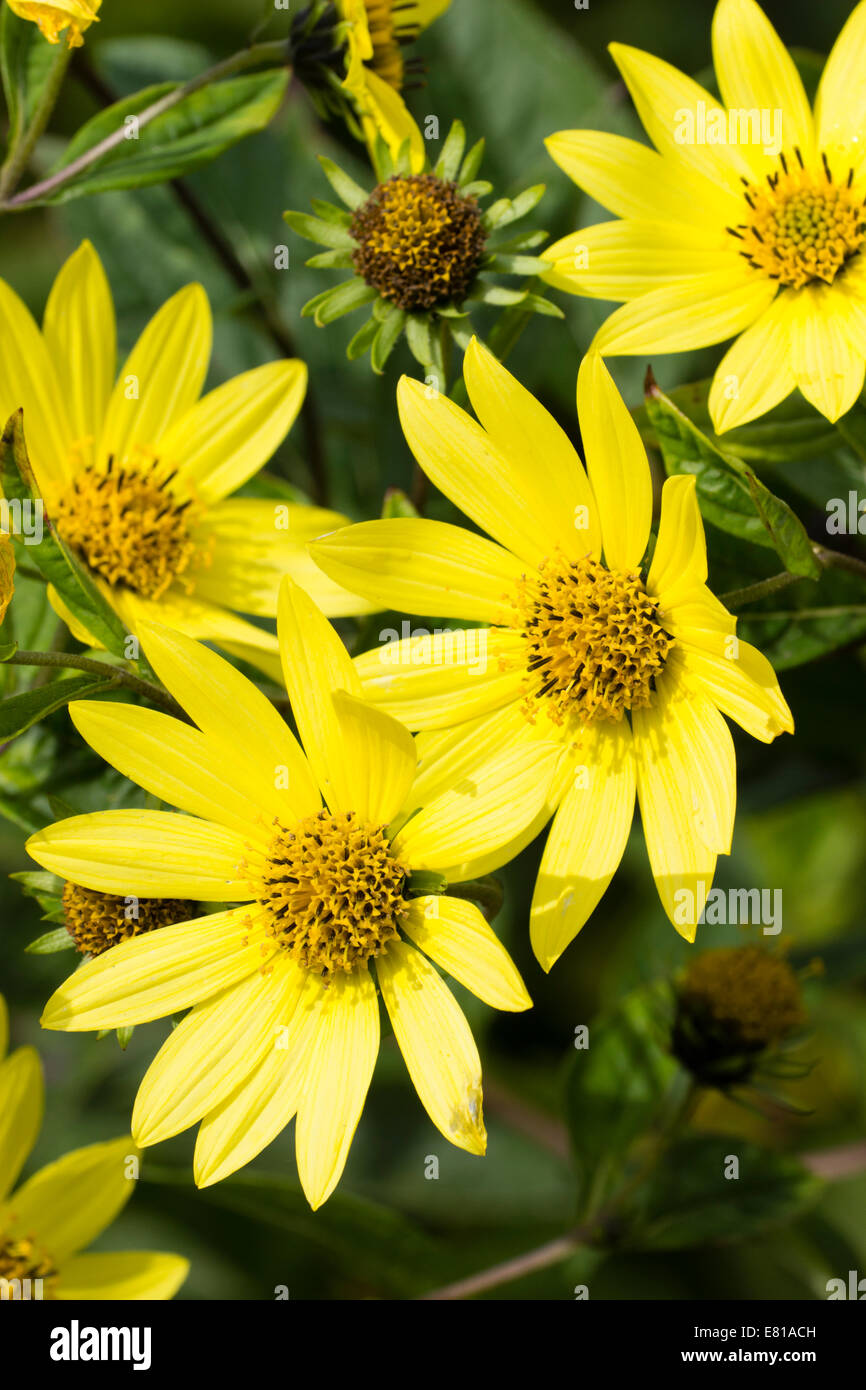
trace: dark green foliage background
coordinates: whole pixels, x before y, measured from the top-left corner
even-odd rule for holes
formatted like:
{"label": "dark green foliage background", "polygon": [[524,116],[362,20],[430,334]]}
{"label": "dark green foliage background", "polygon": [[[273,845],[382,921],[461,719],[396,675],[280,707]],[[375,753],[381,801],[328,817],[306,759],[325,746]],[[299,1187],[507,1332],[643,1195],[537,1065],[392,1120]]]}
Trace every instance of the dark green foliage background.
{"label": "dark green foliage background", "polygon": [[[391,1039],[386,1044],[340,1192],[320,1213],[310,1214],[295,1182],[291,1130],[237,1179],[198,1195],[190,1179],[191,1133],[147,1153],[138,1194],[101,1244],[106,1248],[154,1247],[187,1253],[194,1264],[183,1298],[270,1298],[281,1284],[296,1298],[412,1295],[534,1246],[562,1231],[573,1218],[576,1185],[556,1128],[575,1029],[637,985],[681,968],[689,953],[658,905],[638,825],[620,871],[598,910],[548,979],[529,950],[526,920],[538,844],[506,871],[506,906],[496,924],[521,966],[537,1007],[528,1016],[498,1016],[461,993],[486,1062],[489,1157],[483,1162],[452,1149],[427,1122]],[[864,691],[863,653],[850,641],[828,656],[783,672],[798,731],[766,749],[736,732],[741,800],[732,856],[720,862],[717,885],[781,888],[786,942],[798,962],[822,957],[826,974],[807,985],[817,1069],[789,1092],[813,1114],[774,1122],[712,1099],[697,1116],[700,1126],[784,1150],[809,1153],[862,1140],[866,1112]],[[506,194],[539,180],[549,185],[535,221],[556,236],[599,217],[546,156],[541,139],[554,130],[582,125],[637,134],[634,118],[604,45],[614,39],[649,48],[695,73],[708,67],[710,4],[593,0],[587,12],[564,0],[455,0],[451,11],[422,41],[429,86],[414,95],[414,114],[464,119],[470,137],[489,140],[484,172]],[[332,278],[302,267],[310,249],[287,231],[280,214],[328,193],[314,155],[327,152],[364,182],[361,152],[339,130],[321,131],[303,93],[294,88],[286,110],[271,130],[244,143],[189,180],[242,258],[279,302],[309,369],[323,423],[333,503],[357,519],[379,515],[386,487],[411,485],[411,461],[393,409],[396,372],[414,367],[402,346],[382,379],[344,359],[352,318],[323,331],[297,316],[301,305]],[[106,263],[118,306],[123,349],[166,296],[193,278],[204,282],[217,314],[213,383],[275,356],[274,349],[167,189],[114,193],[0,221],[0,271],[40,313],[53,275],[82,237],[90,236]],[[866,1268],[866,1175],[833,1183],[810,1214],[738,1243],[574,1260],[506,1289],[507,1296],[565,1299],[588,1277],[592,1298],[821,1298],[827,1278]],[[39,1009],[74,957],[23,955],[23,947],[41,931],[37,908],[5,877],[0,883],[0,988],[10,1004],[14,1043],[35,1042],[45,1059],[49,1111],[33,1163],[126,1130],[136,1087],[168,1024],[139,1028],[124,1055],[113,1038],[41,1033]],[[87,53],[119,91],[193,73],[240,46],[265,7],[260,0],[104,0],[104,20],[88,37]],[[82,748],[64,711],[2,750],[0,798],[35,792],[36,819],[127,802],[132,794]],[[564,323],[535,318],[508,363],[576,438],[574,390],[578,361],[608,306],[569,299]],[[823,540],[824,502],[862,480],[862,469],[841,449],[826,457],[756,468],[768,485],[793,504],[814,538]],[[766,6],[788,43],[826,53],[849,10],[843,0]],[[777,557],[709,528],[712,585],[721,592],[778,570]],[[652,363],[663,390],[710,375],[719,354],[709,351]],[[272,470],[309,492],[301,426],[296,426]],[[94,106],[71,78],[54,127],[72,133]],[[0,868],[5,874],[27,867],[21,827],[0,823]],[[628,404],[638,406],[645,362],[634,359],[613,364]],[[756,929],[704,927],[701,946],[758,939]],[[786,593],[786,602],[836,602],[805,581]],[[665,1161],[667,1195],[692,1159],[678,1152]],[[274,247],[289,244],[291,270],[273,271]],[[26,636],[29,647],[51,642],[52,622]],[[23,620],[33,595],[23,583],[16,603]],[[439,1181],[424,1179],[427,1156],[439,1158]],[[514,1124],[513,1095],[535,1119]],[[453,516],[437,495],[431,514]]]}

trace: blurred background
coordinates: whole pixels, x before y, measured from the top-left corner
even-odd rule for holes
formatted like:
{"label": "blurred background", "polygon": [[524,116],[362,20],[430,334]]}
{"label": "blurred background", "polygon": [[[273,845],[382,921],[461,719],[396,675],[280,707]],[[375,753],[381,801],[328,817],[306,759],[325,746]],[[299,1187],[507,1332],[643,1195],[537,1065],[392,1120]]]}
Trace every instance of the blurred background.
{"label": "blurred background", "polygon": [[[146,1153],[138,1193],[100,1246],[176,1250],[193,1260],[182,1298],[270,1298],[281,1284],[296,1298],[409,1296],[526,1250],[561,1232],[574,1218],[575,1186],[563,1120],[562,1094],[576,1031],[638,985],[679,971],[690,954],[659,908],[637,823],[624,862],[601,905],[549,977],[543,976],[528,947],[527,914],[540,842],[504,873],[505,907],[495,923],[523,972],[536,1006],[529,1015],[497,1016],[458,989],[484,1057],[489,1157],[474,1160],[447,1145],[426,1119],[392,1041],[386,1043],[339,1195],[311,1215],[294,1183],[293,1132],[289,1129],[236,1181],[196,1194],[191,1179],[192,1132]],[[708,1092],[695,1117],[697,1127],[793,1153],[828,1153],[864,1140],[866,1078],[866,824],[863,650],[847,639],[810,662],[779,660],[798,732],[766,748],[734,730],[739,766],[739,810],[732,856],[720,862],[717,885],[780,888],[784,905],[783,941],[798,968],[819,957],[824,969],[806,982],[811,1074],[788,1087],[800,1117],[770,1104],[750,1110]],[[542,180],[549,189],[533,219],[554,238],[603,217],[546,157],[542,138],[556,130],[585,126],[638,136],[637,122],[605,47],[612,39],[650,49],[709,83],[711,3],[596,0],[580,11],[568,0],[456,0],[417,46],[427,65],[427,86],[410,96],[416,118],[437,114],[444,134],[455,116],[488,145],[482,173],[505,195]],[[310,369],[333,504],[357,520],[380,515],[387,487],[411,487],[412,463],[393,409],[396,375],[416,368],[402,344],[382,378],[344,356],[354,319],[319,330],[298,309],[334,275],[303,268],[313,249],[290,233],[280,215],[328,192],[315,155],[327,152],[362,182],[371,182],[360,148],[339,129],[322,129],[303,90],[293,85],[285,111],[266,133],[245,141],[187,182],[283,318]],[[30,867],[23,846],[28,828],[66,813],[134,801],[134,795],[80,747],[64,711],[3,749],[0,758],[0,988],[10,1004],[13,1044],[34,1043],[45,1058],[48,1114],[32,1166],[126,1130],[137,1086],[168,1025],[140,1027],[123,1053],[114,1038],[40,1032],[40,1007],[71,967],[73,956],[23,954],[42,930],[39,908],[5,875]],[[205,284],[217,315],[212,384],[277,355],[254,314],[169,190],[111,193],[0,220],[0,272],[40,315],[58,266],[85,235],[95,243],[112,280],[124,351],[163,300],[191,279]],[[603,1260],[587,1255],[505,1287],[500,1296],[563,1300],[588,1279],[592,1298],[823,1298],[827,1278],[866,1268],[866,1150],[862,1172],[834,1180],[811,1208],[763,1234],[709,1249],[619,1251]],[[118,94],[158,80],[188,77],[243,45],[266,8],[260,0],[104,0],[102,22],[88,33],[86,56]],[[533,319],[508,364],[577,439],[573,391],[580,357],[610,305],[560,297],[566,320]],[[820,539],[826,498],[855,485],[852,460],[841,450],[759,470]],[[825,55],[850,10],[843,0],[765,6],[788,44]],[[718,593],[778,568],[778,561],[708,527],[711,584]],[[68,136],[97,108],[73,73],[38,159],[47,166]],[[663,390],[710,376],[719,354],[714,350],[652,362]],[[274,475],[311,494],[307,444],[299,423],[271,466]],[[29,647],[49,645],[53,631],[25,582],[17,600]],[[611,364],[628,404],[638,407],[646,361],[631,358]],[[762,941],[758,927],[706,927],[697,948]],[[744,632],[760,644],[777,629],[758,618]],[[379,619],[370,631],[344,630],[356,647],[375,643]],[[274,271],[274,248],[289,246],[290,270]],[[434,494],[428,514],[454,519],[445,500]],[[439,1159],[439,1180],[424,1177],[430,1155]]]}

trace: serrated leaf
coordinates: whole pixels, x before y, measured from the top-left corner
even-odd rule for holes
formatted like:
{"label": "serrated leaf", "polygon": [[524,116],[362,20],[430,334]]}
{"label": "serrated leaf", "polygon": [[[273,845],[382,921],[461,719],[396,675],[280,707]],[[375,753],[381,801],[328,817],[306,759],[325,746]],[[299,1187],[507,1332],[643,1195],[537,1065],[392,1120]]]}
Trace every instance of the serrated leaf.
{"label": "serrated leaf", "polygon": [[[111,190],[142,187],[179,177],[210,161],[243,138],[267,127],[280,107],[288,84],[288,71],[280,70],[243,76],[210,85],[191,94],[138,129],[138,134],[122,141],[41,202],[51,204],[62,203],[78,197]],[[61,171],[119,130],[136,131],[135,119],[175,89],[175,84],[161,84],[137,92],[97,114],[76,133],[53,172]]]}
{"label": "serrated leaf", "polygon": [[116,687],[115,679],[108,680],[84,674],[61,679],[40,687],[11,696],[0,702],[0,741],[7,741],[19,735],[73,700],[93,697]]}
{"label": "serrated leaf", "polygon": [[721,529],[774,549],[789,573],[817,580],[822,572],[803,524],[786,502],[772,494],[745,462],[727,453],[706,435],[651,380],[646,395],[647,415],[656,435],[667,475],[692,474],[696,477],[699,502],[706,519]]}
{"label": "serrated leaf", "polygon": [[[128,634],[122,622],[104,600],[85,570],[65,546],[46,515],[41,542],[28,548],[29,557],[49,583],[53,585],[67,606],[93,636],[108,651],[123,657]],[[5,498],[27,502],[41,502],[27,452],[23,424],[23,412],[19,410],[9,421],[0,440],[0,487]]]}

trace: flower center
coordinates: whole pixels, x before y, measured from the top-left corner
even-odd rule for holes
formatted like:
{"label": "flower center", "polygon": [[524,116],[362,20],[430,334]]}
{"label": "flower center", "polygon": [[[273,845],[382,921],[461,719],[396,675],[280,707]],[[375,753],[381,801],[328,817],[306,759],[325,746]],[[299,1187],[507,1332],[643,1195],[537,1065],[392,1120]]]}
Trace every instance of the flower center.
{"label": "flower center", "polygon": [[258,899],[269,915],[268,932],[304,968],[330,976],[337,971],[349,972],[383,952],[388,942],[398,937],[398,927],[407,910],[403,892],[409,870],[393,857],[384,827],[360,822],[353,812],[333,814],[323,809],[288,829],[280,825],[271,843]]}
{"label": "flower center", "polygon": [[786,287],[799,289],[812,282],[830,283],[861,248],[866,232],[863,196],[852,191],[853,170],[844,183],[835,183],[825,155],[821,172],[815,175],[804,168],[797,150],[797,165],[791,168],[784,154],[780,155],[781,171],[767,176],[767,186],[746,184],[744,195],[749,209],[745,222],[728,229],[744,243],[741,253],[755,269],[760,269]]}
{"label": "flower center", "polygon": [[646,593],[638,572],[611,571],[592,559],[569,560],[559,553],[541,563],[537,577],[524,581],[518,599],[522,625],[529,642],[527,701],[526,712],[532,718],[537,702],[545,698],[550,718],[562,725],[574,712],[583,723],[622,720],[625,711],[648,705],[672,643],[659,622],[656,606]]}
{"label": "flower center", "polygon": [[155,463],[148,471],[115,469],[111,459],[105,472],[89,467],[78,474],[57,505],[57,524],[61,537],[89,566],[112,586],[125,586],[148,598],[158,599],[189,566],[197,550],[189,534],[185,513],[188,502],[178,504],[166,487],[174,475],[158,478]]}
{"label": "flower center", "polygon": [[67,881],[62,894],[66,928],[80,953],[96,956],[125,940],[152,930],[188,920],[195,914],[195,904],[184,900],[164,899],[144,899],[111,895],[84,888]]}
{"label": "flower center", "polygon": [[424,310],[446,302],[461,303],[471,287],[486,240],[476,199],[459,195],[454,184],[429,174],[395,177],[379,185],[355,213],[350,230],[358,245],[352,256],[355,269],[367,283],[404,310]]}
{"label": "flower center", "polygon": [[[4,1238],[0,1235],[0,1302],[5,1298],[16,1300],[43,1298],[48,1299],[55,1297],[57,1270],[51,1257],[39,1249],[31,1238]],[[33,1284],[37,1279],[42,1281],[41,1287],[34,1289]],[[11,1281],[18,1281],[17,1287]],[[23,1281],[31,1281],[28,1286]]]}

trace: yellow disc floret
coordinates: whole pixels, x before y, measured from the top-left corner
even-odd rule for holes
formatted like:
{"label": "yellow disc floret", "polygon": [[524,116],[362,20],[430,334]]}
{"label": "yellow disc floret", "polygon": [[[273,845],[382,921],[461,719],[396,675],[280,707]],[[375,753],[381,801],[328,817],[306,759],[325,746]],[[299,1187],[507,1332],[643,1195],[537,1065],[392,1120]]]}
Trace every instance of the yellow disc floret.
{"label": "yellow disc floret", "polygon": [[826,157],[821,172],[814,175],[799,164],[792,168],[783,154],[781,171],[768,176],[766,185],[746,185],[744,196],[749,209],[743,223],[729,230],[743,242],[742,253],[750,264],[788,288],[799,289],[813,282],[830,284],[862,247],[866,233],[863,196],[852,189],[852,175],[843,183],[834,182]]}
{"label": "yellow disc floret", "polygon": [[143,899],[113,895],[81,887],[71,882],[65,882],[62,897],[66,927],[80,953],[96,956],[127,939],[152,930],[188,920],[195,915],[195,904],[186,900],[164,899]]}
{"label": "yellow disc floret", "polygon": [[[56,1296],[57,1271],[53,1259],[38,1247],[30,1237],[4,1237],[0,1233],[0,1298],[15,1300],[29,1298],[51,1299]],[[42,1281],[39,1286],[33,1287],[37,1280]]]}
{"label": "yellow disc floret", "polygon": [[547,714],[557,723],[564,724],[573,713],[584,723],[621,720],[627,711],[650,704],[656,677],[662,672],[672,641],[661,626],[654,601],[647,595],[639,573],[608,570],[599,562],[588,558],[572,561],[558,553],[542,563],[536,576],[528,577],[521,584],[518,602],[521,624],[529,642],[527,698],[526,712],[531,715],[540,700],[546,701]]}
{"label": "yellow disc floret", "polygon": [[280,825],[271,843],[259,893],[259,903],[265,909],[269,934],[305,968],[329,976],[338,971],[349,973],[381,953],[399,934],[398,927],[408,908],[403,893],[408,871],[393,855],[383,827],[365,823],[352,812],[332,814],[324,809],[289,828]]}
{"label": "yellow disc floret", "polygon": [[367,201],[356,210],[350,229],[357,246],[352,259],[358,274],[384,297],[406,311],[428,310],[441,303],[461,303],[471,287],[486,240],[476,199],[459,195],[454,184],[430,174],[408,176],[396,176],[377,186]]}
{"label": "yellow disc floret", "polygon": [[93,571],[113,586],[124,586],[150,599],[158,599],[189,567],[197,551],[190,536],[186,515],[187,502],[178,502],[166,486],[171,479],[159,476],[157,464],[146,470],[115,468],[111,459],[105,472],[91,467],[79,472],[57,505],[56,522],[61,537]]}

